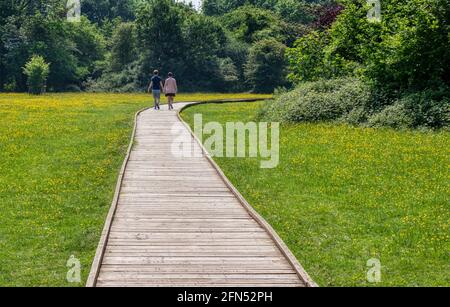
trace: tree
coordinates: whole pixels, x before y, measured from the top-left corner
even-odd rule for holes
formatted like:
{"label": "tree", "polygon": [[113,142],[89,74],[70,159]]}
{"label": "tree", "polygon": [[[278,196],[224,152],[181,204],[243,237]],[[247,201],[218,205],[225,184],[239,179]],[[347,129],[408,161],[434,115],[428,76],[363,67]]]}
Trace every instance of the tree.
{"label": "tree", "polygon": [[95,89],[138,90],[144,87],[154,69],[159,69],[163,75],[171,70],[176,74],[181,86],[186,85],[186,90],[209,90],[213,91],[244,90],[244,74],[250,47],[258,41],[276,40],[290,47],[296,39],[308,31],[308,26],[299,23],[306,16],[304,12],[309,6],[306,2],[294,0],[205,0],[204,10],[218,10],[207,15],[221,15],[216,17],[206,16],[197,12],[191,7],[178,0],[83,0],[81,23],[69,23],[66,18],[66,0],[2,0],[0,7],[0,90],[27,90],[27,80],[22,68],[34,54],[43,56],[51,65],[47,83],[49,91],[77,90],[86,85]]}
{"label": "tree", "polygon": [[331,2],[317,8],[316,9],[316,13],[317,17],[314,26],[317,29],[324,30],[330,28],[330,27],[335,21],[344,8],[343,6],[334,2]]}
{"label": "tree", "polygon": [[298,83],[308,81],[313,81],[328,77],[327,68],[325,64],[325,49],[329,41],[329,35],[325,32],[320,32],[314,31],[296,41],[294,47],[287,49],[286,54],[289,63],[290,73],[288,77],[291,82]]}
{"label": "tree", "polygon": [[185,18],[183,28],[183,38],[185,50],[184,61],[186,69],[186,75],[181,77],[188,79],[188,86],[195,89],[223,90],[224,78],[221,71],[219,57],[223,55],[223,46],[227,44],[227,39],[224,30],[217,20],[212,18],[197,14],[190,14]]}
{"label": "tree", "polygon": [[28,78],[27,83],[29,89],[29,93],[37,95],[41,94],[45,91],[46,83],[47,78],[49,73],[49,64],[45,62],[44,58],[40,56],[33,56],[23,69],[24,73]]}
{"label": "tree", "polygon": [[141,3],[139,8],[136,21],[138,42],[138,46],[143,57],[142,69],[143,83],[147,82],[155,68],[163,72],[175,71],[179,74],[183,74],[185,68],[183,60],[184,52],[182,27],[183,23],[183,10],[181,6],[176,4],[174,0],[151,0]]}
{"label": "tree", "polygon": [[279,18],[270,11],[251,6],[243,6],[223,16],[221,19],[226,28],[230,30],[235,36],[237,38],[247,43],[252,43],[261,39],[275,38],[278,40],[284,40],[283,30],[284,26],[283,22],[279,20]]}
{"label": "tree", "polygon": [[66,35],[62,29],[64,26],[61,16],[64,16],[65,6],[62,0],[34,0],[30,1],[20,0],[4,0],[0,2],[0,67],[2,72],[0,78],[0,90],[6,86],[10,90],[18,90],[23,91],[27,89],[26,80],[22,68],[33,54],[41,54],[53,64],[53,59],[47,55],[53,53],[66,53],[71,46],[67,41]]}
{"label": "tree", "polygon": [[218,16],[223,15],[230,12],[235,9],[248,3],[248,1],[246,0],[203,0],[202,5],[202,10],[205,15],[210,16]]}
{"label": "tree", "polygon": [[382,87],[396,92],[421,90],[430,86],[437,86],[444,83],[449,85],[450,79],[450,46],[448,21],[450,17],[450,7],[447,0],[409,0],[405,1],[395,0],[384,0],[381,22],[371,22],[366,17],[369,8],[364,0],[344,0],[345,9],[330,29],[331,39],[330,52],[343,59],[359,63],[364,66],[363,74],[378,87]]}
{"label": "tree", "polygon": [[274,10],[286,21],[295,23],[308,24],[313,21],[314,17],[314,8],[316,7],[306,2],[298,0],[278,0],[274,6]]}
{"label": "tree", "polygon": [[81,21],[73,24],[68,28],[70,41],[74,43],[75,49],[74,56],[76,57],[76,61],[78,84],[90,77],[92,77],[95,70],[97,61],[100,61],[104,59],[106,50],[105,41],[103,36],[96,25],[91,23],[86,17],[82,16]]}
{"label": "tree", "polygon": [[165,74],[170,71],[176,74],[181,86],[185,86],[189,90],[221,90],[225,84],[221,68],[221,58],[227,57],[224,48],[227,44],[227,37],[223,28],[218,20],[198,14],[190,7],[171,0],[151,0],[142,4],[137,15],[136,26],[137,30],[139,50],[143,57],[142,62],[142,83],[146,82],[155,68]]}
{"label": "tree", "polygon": [[295,22],[308,22],[310,17],[306,16],[311,13],[306,11],[313,7],[310,3],[321,3],[326,0],[203,0],[202,10],[205,15],[212,16],[220,16],[231,12],[243,6],[248,5],[272,11],[279,13],[284,12],[280,15],[284,18],[286,17],[286,21]]}
{"label": "tree", "polygon": [[72,25],[67,23],[63,18],[56,16],[55,17],[38,13],[26,19],[21,26],[21,33],[25,36],[26,40],[24,41],[27,52],[27,57],[33,54],[37,54],[41,55],[53,65],[49,75],[48,84],[53,90],[63,90],[70,84],[79,84],[78,60],[76,56],[77,51],[75,42],[71,38],[71,33]]}
{"label": "tree", "polygon": [[254,44],[250,50],[249,57],[245,67],[245,75],[247,83],[252,87],[254,92],[269,93],[273,92],[275,88],[286,84],[285,75],[286,70],[285,53],[286,46],[275,40],[272,39],[268,40],[263,40]]}
{"label": "tree", "polygon": [[25,90],[27,86],[25,78],[21,69],[33,54],[39,54],[52,63],[52,68],[48,81],[49,88],[62,89],[68,84],[77,83],[77,75],[76,58],[74,54],[76,49],[74,44],[70,39],[69,27],[66,22],[64,1],[56,0],[42,1],[38,0],[28,1],[10,1],[3,3],[5,11],[1,11],[1,17],[4,22],[1,26],[2,32],[0,39],[1,65],[4,70],[1,86],[15,84],[15,90]]}
{"label": "tree", "polygon": [[114,71],[118,71],[122,70],[125,66],[131,63],[136,60],[136,38],[135,27],[133,23],[122,23],[114,30],[112,39],[111,54],[111,69]]}
{"label": "tree", "polygon": [[19,25],[19,18],[12,16],[7,18],[7,20],[4,24],[0,26],[1,31],[0,42],[0,66],[1,70],[0,77],[0,89],[7,89],[8,91],[21,90],[26,90],[26,79],[24,78],[22,68],[29,58],[28,51],[25,42],[26,39],[20,31]]}
{"label": "tree", "polygon": [[127,21],[134,20],[135,16],[134,17],[135,1],[133,0],[83,0],[81,10],[83,15],[87,16],[91,21],[96,23],[101,24],[108,20],[111,20],[119,16],[122,20]]}
{"label": "tree", "polygon": [[[224,57],[231,59],[236,69],[238,81],[242,82],[236,82],[236,90],[239,91],[246,90],[245,85],[244,79],[245,81],[244,70],[245,64],[247,61],[250,45],[237,39],[228,33],[227,38],[227,42],[224,47]],[[228,73],[223,70],[225,78]]]}

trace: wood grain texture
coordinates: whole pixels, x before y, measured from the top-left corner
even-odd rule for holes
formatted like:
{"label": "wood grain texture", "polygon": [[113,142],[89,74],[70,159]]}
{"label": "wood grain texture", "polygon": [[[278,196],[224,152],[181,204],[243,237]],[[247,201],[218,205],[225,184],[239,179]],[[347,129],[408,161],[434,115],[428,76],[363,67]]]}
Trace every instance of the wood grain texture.
{"label": "wood grain texture", "polygon": [[[315,286],[299,265],[281,241],[260,217],[250,210],[223,174],[207,155],[197,156],[193,158],[182,156],[173,145],[175,139],[183,139],[196,153],[205,151],[185,124],[181,122],[178,111],[168,111],[166,105],[162,111],[146,110],[137,114],[133,138],[118,181],[115,198],[104,228],[87,286],[115,287],[120,286],[164,287],[169,286],[193,287],[200,286],[240,287],[249,286],[274,287],[294,287]],[[188,103],[175,104],[176,110],[185,107]]]}

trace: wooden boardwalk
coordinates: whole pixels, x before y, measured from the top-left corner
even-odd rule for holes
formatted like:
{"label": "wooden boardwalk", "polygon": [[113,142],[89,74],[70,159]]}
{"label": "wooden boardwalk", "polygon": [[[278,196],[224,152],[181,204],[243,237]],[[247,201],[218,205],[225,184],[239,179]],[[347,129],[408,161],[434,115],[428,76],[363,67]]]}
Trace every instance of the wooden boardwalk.
{"label": "wooden boardwalk", "polygon": [[[269,226],[243,199],[208,156],[180,157],[172,147],[175,137],[171,127],[178,125],[178,136],[190,143],[198,153],[203,148],[196,142],[187,126],[181,123],[177,111],[168,111],[166,105],[162,111],[148,109],[137,115],[134,136],[134,144],[130,149],[121,172],[112,207],[109,213],[88,281],[87,286],[233,286],[285,286],[296,287],[315,286],[284,244]],[[175,104],[178,111],[187,104]]]}

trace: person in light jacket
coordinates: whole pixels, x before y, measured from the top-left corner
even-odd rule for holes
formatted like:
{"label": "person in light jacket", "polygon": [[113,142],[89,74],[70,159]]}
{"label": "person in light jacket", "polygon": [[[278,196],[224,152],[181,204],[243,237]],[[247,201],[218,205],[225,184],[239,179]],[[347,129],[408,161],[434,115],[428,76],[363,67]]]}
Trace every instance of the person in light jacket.
{"label": "person in light jacket", "polygon": [[168,75],[168,77],[165,82],[164,87],[164,92],[167,98],[168,98],[169,110],[173,110],[173,107],[174,99],[176,95],[178,90],[176,81],[173,77],[173,73],[169,72]]}

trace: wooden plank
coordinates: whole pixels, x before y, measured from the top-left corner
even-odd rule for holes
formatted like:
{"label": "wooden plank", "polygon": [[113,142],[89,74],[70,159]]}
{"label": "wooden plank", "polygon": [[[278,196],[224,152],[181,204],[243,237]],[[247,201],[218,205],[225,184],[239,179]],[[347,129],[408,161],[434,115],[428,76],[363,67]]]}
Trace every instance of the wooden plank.
{"label": "wooden plank", "polygon": [[149,244],[146,246],[132,245],[125,247],[112,247],[108,245],[106,251],[115,252],[128,252],[126,251],[135,252],[149,252],[158,251],[156,252],[166,251],[169,249],[174,252],[187,252],[196,251],[194,252],[202,251],[209,252],[236,251],[253,252],[262,251],[266,251],[279,252],[279,250],[274,246],[267,245],[263,246],[250,246],[246,249],[239,246],[234,247],[216,246],[198,246],[194,244],[183,246],[176,246],[167,245],[162,247]]}
{"label": "wooden plank", "polygon": [[139,273],[180,273],[187,274],[192,273],[196,274],[201,273],[207,273],[212,274],[216,273],[225,274],[287,274],[292,273],[292,269],[288,266],[279,268],[260,268],[256,267],[252,268],[247,268],[219,266],[193,265],[188,266],[182,265],[158,266],[160,265],[141,265],[137,266],[129,265],[103,265],[101,271],[102,272],[119,272],[130,273],[134,272]]}
{"label": "wooden plank", "polygon": [[187,227],[192,228],[215,228],[213,227],[221,228],[240,227],[260,229],[258,224],[251,220],[241,219],[236,219],[220,221],[201,221],[155,221],[150,219],[146,220],[142,220],[124,219],[116,218],[114,224],[119,227],[121,226],[158,228],[158,227],[163,228],[167,227],[174,228],[180,227],[183,228]]}
{"label": "wooden plank", "polygon": [[[254,246],[270,244],[270,237],[254,238],[239,238],[227,237],[220,239],[208,237],[198,238],[174,238],[168,237],[164,238],[159,238],[151,236],[147,238],[142,238],[137,236],[123,237],[116,235],[112,235],[110,239],[112,243],[113,242],[117,242],[117,244],[126,244],[131,246],[136,245],[159,245],[163,244],[167,246],[176,245],[185,245],[194,246],[208,244],[212,246],[217,246],[228,245],[232,243],[237,243],[242,242],[242,244],[247,244],[250,246]],[[154,234],[168,235],[175,234],[172,232],[162,232]],[[115,232],[115,234],[127,234],[130,232]],[[214,234],[227,234],[222,232],[211,233]],[[186,234],[192,234],[191,232]],[[236,234],[235,232],[230,234]]]}
{"label": "wooden plank", "polygon": [[[243,212],[231,206],[227,209],[222,206],[209,206],[193,208],[192,210],[199,210],[215,212],[216,211],[226,213],[236,213],[236,217],[211,216],[210,214],[203,214],[205,215],[200,217],[194,216],[185,216],[155,217],[151,215],[155,212],[166,212],[172,210],[173,213],[180,212],[190,212],[188,206],[164,206],[156,205],[134,206],[131,205],[126,208],[121,209],[122,212],[116,212],[116,219],[121,220],[156,222],[210,222],[217,223],[241,221],[253,222],[255,225],[259,225],[253,221],[249,214],[240,214]],[[143,215],[144,211],[148,215]]]}
{"label": "wooden plank", "polygon": [[139,214],[149,216],[153,216],[159,218],[183,217],[190,218],[197,218],[205,216],[205,215],[218,214],[225,218],[232,218],[241,216],[244,212],[237,212],[232,210],[224,211],[219,211],[214,209],[206,210],[189,211],[187,210],[174,210],[170,211],[166,210],[153,210],[149,212],[142,213],[142,211],[130,208],[122,208],[117,212],[120,214],[124,213],[125,214]]}
{"label": "wooden plank", "polygon": [[133,224],[142,223],[146,225],[155,224],[160,224],[164,225],[168,224],[172,226],[172,225],[179,224],[187,225],[198,224],[206,225],[211,224],[223,224],[227,225],[231,224],[248,225],[258,225],[248,216],[237,219],[215,219],[210,217],[201,219],[193,217],[185,218],[178,218],[176,217],[172,219],[168,218],[161,218],[145,217],[137,216],[133,218],[125,217],[120,217],[116,216],[115,219],[116,222],[122,222],[126,224]]}
{"label": "wooden plank", "polygon": [[172,282],[176,283],[183,282],[189,282],[218,283],[249,282],[257,284],[275,282],[273,283],[288,284],[301,284],[295,273],[287,274],[218,274],[194,273],[188,274],[162,273],[136,272],[114,272],[102,271],[100,281],[106,281],[123,280],[133,282],[167,283]]}
{"label": "wooden plank", "polygon": [[201,176],[201,177],[193,175],[177,175],[173,176],[161,175],[148,175],[142,174],[138,175],[134,174],[126,174],[124,180],[128,181],[129,180],[134,180],[141,179],[158,181],[159,180],[182,181],[186,181],[209,182],[213,181],[214,182],[221,182],[220,178],[217,176]]}
{"label": "wooden plank", "polygon": [[210,201],[219,198],[223,200],[228,198],[235,199],[231,193],[227,192],[176,192],[178,191],[171,192],[157,191],[155,192],[147,191],[144,192],[125,192],[120,195],[122,199],[134,200],[138,200],[142,199],[147,200],[151,200],[155,199],[157,200],[161,199],[168,200],[166,199],[182,200],[186,198],[197,198],[195,199],[203,198]]}
{"label": "wooden plank", "polygon": [[[243,238],[235,238],[229,237],[218,240],[217,238],[183,238],[184,239],[167,237],[168,238],[161,238],[149,237],[144,239],[136,236],[132,236],[128,237],[124,236],[120,236],[121,232],[116,232],[117,235],[112,235],[110,239],[111,245],[144,246],[155,246],[164,245],[167,249],[173,246],[195,246],[208,245],[214,248],[222,246],[229,246],[236,242],[236,246],[246,244],[250,247],[255,246],[265,246],[271,244],[270,238],[266,237],[257,239]],[[174,234],[172,233],[159,233],[162,234]],[[128,234],[127,232],[123,232],[123,234]]]}
{"label": "wooden plank", "polygon": [[265,240],[257,240],[253,241],[245,240],[224,240],[218,244],[216,240],[200,240],[196,241],[192,240],[187,240],[183,241],[177,240],[150,240],[142,241],[144,240],[122,239],[111,239],[108,244],[108,246],[162,246],[168,250],[173,246],[200,246],[223,247],[235,247],[268,246],[272,245],[273,247],[273,242],[269,238]]}
{"label": "wooden plank", "polygon": [[166,231],[183,230],[204,232],[209,231],[211,232],[216,231],[222,231],[230,229],[230,231],[239,231],[236,227],[240,227],[240,232],[245,231],[261,231],[261,228],[255,225],[242,223],[232,223],[224,224],[220,223],[216,223],[220,225],[197,223],[145,223],[132,222],[134,223],[118,222],[112,226],[116,229],[135,229],[154,230],[160,232]]}
{"label": "wooden plank", "polygon": [[[139,201],[146,201],[144,200],[153,201],[170,202],[175,201],[205,203],[209,203],[217,201],[225,202],[230,201],[236,201],[232,196],[214,196],[210,195],[210,196],[206,195],[202,196],[195,196],[173,195],[161,195],[157,197],[156,195],[149,196],[144,195],[140,196],[134,195],[121,195],[119,200],[125,200],[130,202]],[[171,196],[170,198],[165,196]]]}
{"label": "wooden plank", "polygon": [[262,250],[263,251],[245,252],[244,250],[236,251],[219,251],[215,252],[207,251],[198,252],[192,251],[149,251],[145,252],[141,251],[128,251],[126,252],[110,250],[105,252],[105,255],[113,257],[129,257],[133,256],[137,257],[145,255],[145,257],[209,257],[213,258],[230,257],[245,257],[270,256],[275,256],[279,255],[279,251],[275,252]]}
{"label": "wooden plank", "polygon": [[149,257],[151,256],[144,257],[140,256],[134,257],[126,256],[116,257],[105,255],[103,262],[105,264],[162,264],[168,265],[175,264],[183,265],[198,264],[224,265],[249,266],[257,265],[262,266],[270,266],[285,265],[287,262],[285,258],[281,256],[277,257],[200,257],[196,256],[192,257],[165,257],[161,256]]}
{"label": "wooden plank", "polygon": [[183,240],[194,239],[192,240],[209,239],[216,240],[219,242],[226,239],[245,239],[250,240],[270,238],[267,234],[263,232],[247,232],[245,231],[233,233],[205,233],[207,232],[189,233],[182,232],[176,233],[166,233],[162,234],[157,232],[149,232],[131,231],[126,232],[118,232],[110,231],[110,238],[129,238],[134,237],[141,240],[148,239],[154,239],[161,238],[165,239],[172,238]]}
{"label": "wooden plank", "polygon": [[[242,246],[226,246],[216,245],[204,246],[196,245],[195,243],[183,245],[172,245],[169,243],[163,246],[159,245],[153,245],[147,241],[148,245],[128,245],[124,247],[122,246],[115,246],[113,247],[109,245],[106,251],[113,252],[162,252],[198,252],[202,251],[209,252],[229,252],[233,251],[240,252],[256,252],[263,251],[280,252],[275,246],[266,244],[262,246],[252,245],[247,248],[243,248]],[[271,256],[279,256],[279,254]]]}
{"label": "wooden plank", "polygon": [[[199,276],[188,276],[176,278],[177,277],[166,278],[162,277],[158,278],[152,278],[152,276],[139,276],[132,278],[124,278],[120,273],[116,274],[111,274],[105,273],[109,275],[105,279],[102,275],[99,279],[100,282],[112,282],[117,281],[136,284],[141,283],[145,285],[176,285],[191,284],[195,285],[222,284],[227,284],[232,287],[234,283],[239,284],[244,283],[253,284],[254,286],[258,286],[266,284],[292,284],[301,285],[300,281],[298,277],[276,278],[257,278],[253,276],[250,276],[246,278],[220,277],[212,277],[204,276],[203,278]],[[280,274],[282,276],[288,274]]]}
{"label": "wooden plank", "polygon": [[232,228],[206,228],[202,229],[185,227],[185,228],[180,227],[176,228],[171,228],[163,229],[144,227],[120,227],[113,225],[112,230],[119,232],[126,232],[131,230],[138,231],[148,231],[164,233],[172,233],[183,232],[196,233],[194,232],[202,233],[200,232],[207,233],[227,233],[247,231],[252,232],[264,232],[264,230],[259,228],[243,228],[239,230]]}
{"label": "wooden plank", "polygon": [[167,176],[174,176],[178,175],[185,176],[203,176],[205,175],[209,177],[216,176],[217,174],[212,170],[204,169],[206,170],[201,170],[201,169],[194,171],[187,169],[145,169],[147,170],[139,169],[135,169],[131,170],[129,169],[127,173],[128,175],[132,175],[137,174],[135,175],[154,176],[162,176],[160,175]]}
{"label": "wooden plank", "polygon": [[[207,218],[212,214],[218,211],[213,209],[209,210],[204,210],[198,213],[194,212],[187,211],[177,211],[175,210],[171,212],[166,212],[165,210],[155,211],[143,213],[137,210],[130,210],[128,211],[121,209],[121,211],[118,211],[118,217],[132,217],[138,215],[149,217],[162,218],[174,218],[178,217],[189,218],[196,218],[200,219]],[[238,219],[242,217],[242,212],[230,212],[232,211],[224,212],[219,211],[220,217],[224,219],[229,219],[231,218]]]}
{"label": "wooden plank", "polygon": [[[210,182],[202,185],[200,182],[195,183],[183,181],[179,181],[177,182],[168,180],[162,181],[137,181],[128,181],[123,183],[122,188],[145,188],[160,189],[164,189],[171,186],[177,186],[180,188],[207,188],[211,189],[218,188],[222,188],[223,184],[219,182],[214,183]],[[235,199],[235,203],[239,202]]]}
{"label": "wooden plank", "polygon": [[[145,202],[123,203],[123,207],[133,208],[137,208],[135,209],[151,213],[153,210],[157,211],[162,209],[167,210],[184,210],[182,209],[191,210],[208,210],[218,210],[219,212],[222,210],[226,211],[233,210],[237,212],[243,212],[240,207],[236,204],[231,202],[219,203],[214,203],[206,202],[197,204],[193,203],[183,202],[178,203],[172,202],[159,202],[150,200]],[[219,216],[214,216],[213,218],[222,218]]]}
{"label": "wooden plank", "polygon": [[[165,287],[170,288],[190,288],[195,286],[198,287],[206,287],[221,288],[226,287],[241,288],[245,289],[246,288],[256,287],[253,283],[237,283],[231,284],[227,283],[221,284],[218,283],[214,284],[206,283],[208,284],[197,284],[195,285],[191,283],[185,283],[175,284],[175,283],[164,285],[165,284],[157,285],[151,285],[140,283],[131,283],[111,282],[99,281],[97,285],[98,287],[111,288],[123,287],[126,288],[142,288],[153,287],[157,288],[161,287],[161,288]],[[265,288],[286,288],[290,287],[295,288],[300,287],[296,284],[278,284],[268,283],[266,284],[258,285],[258,287]]]}

